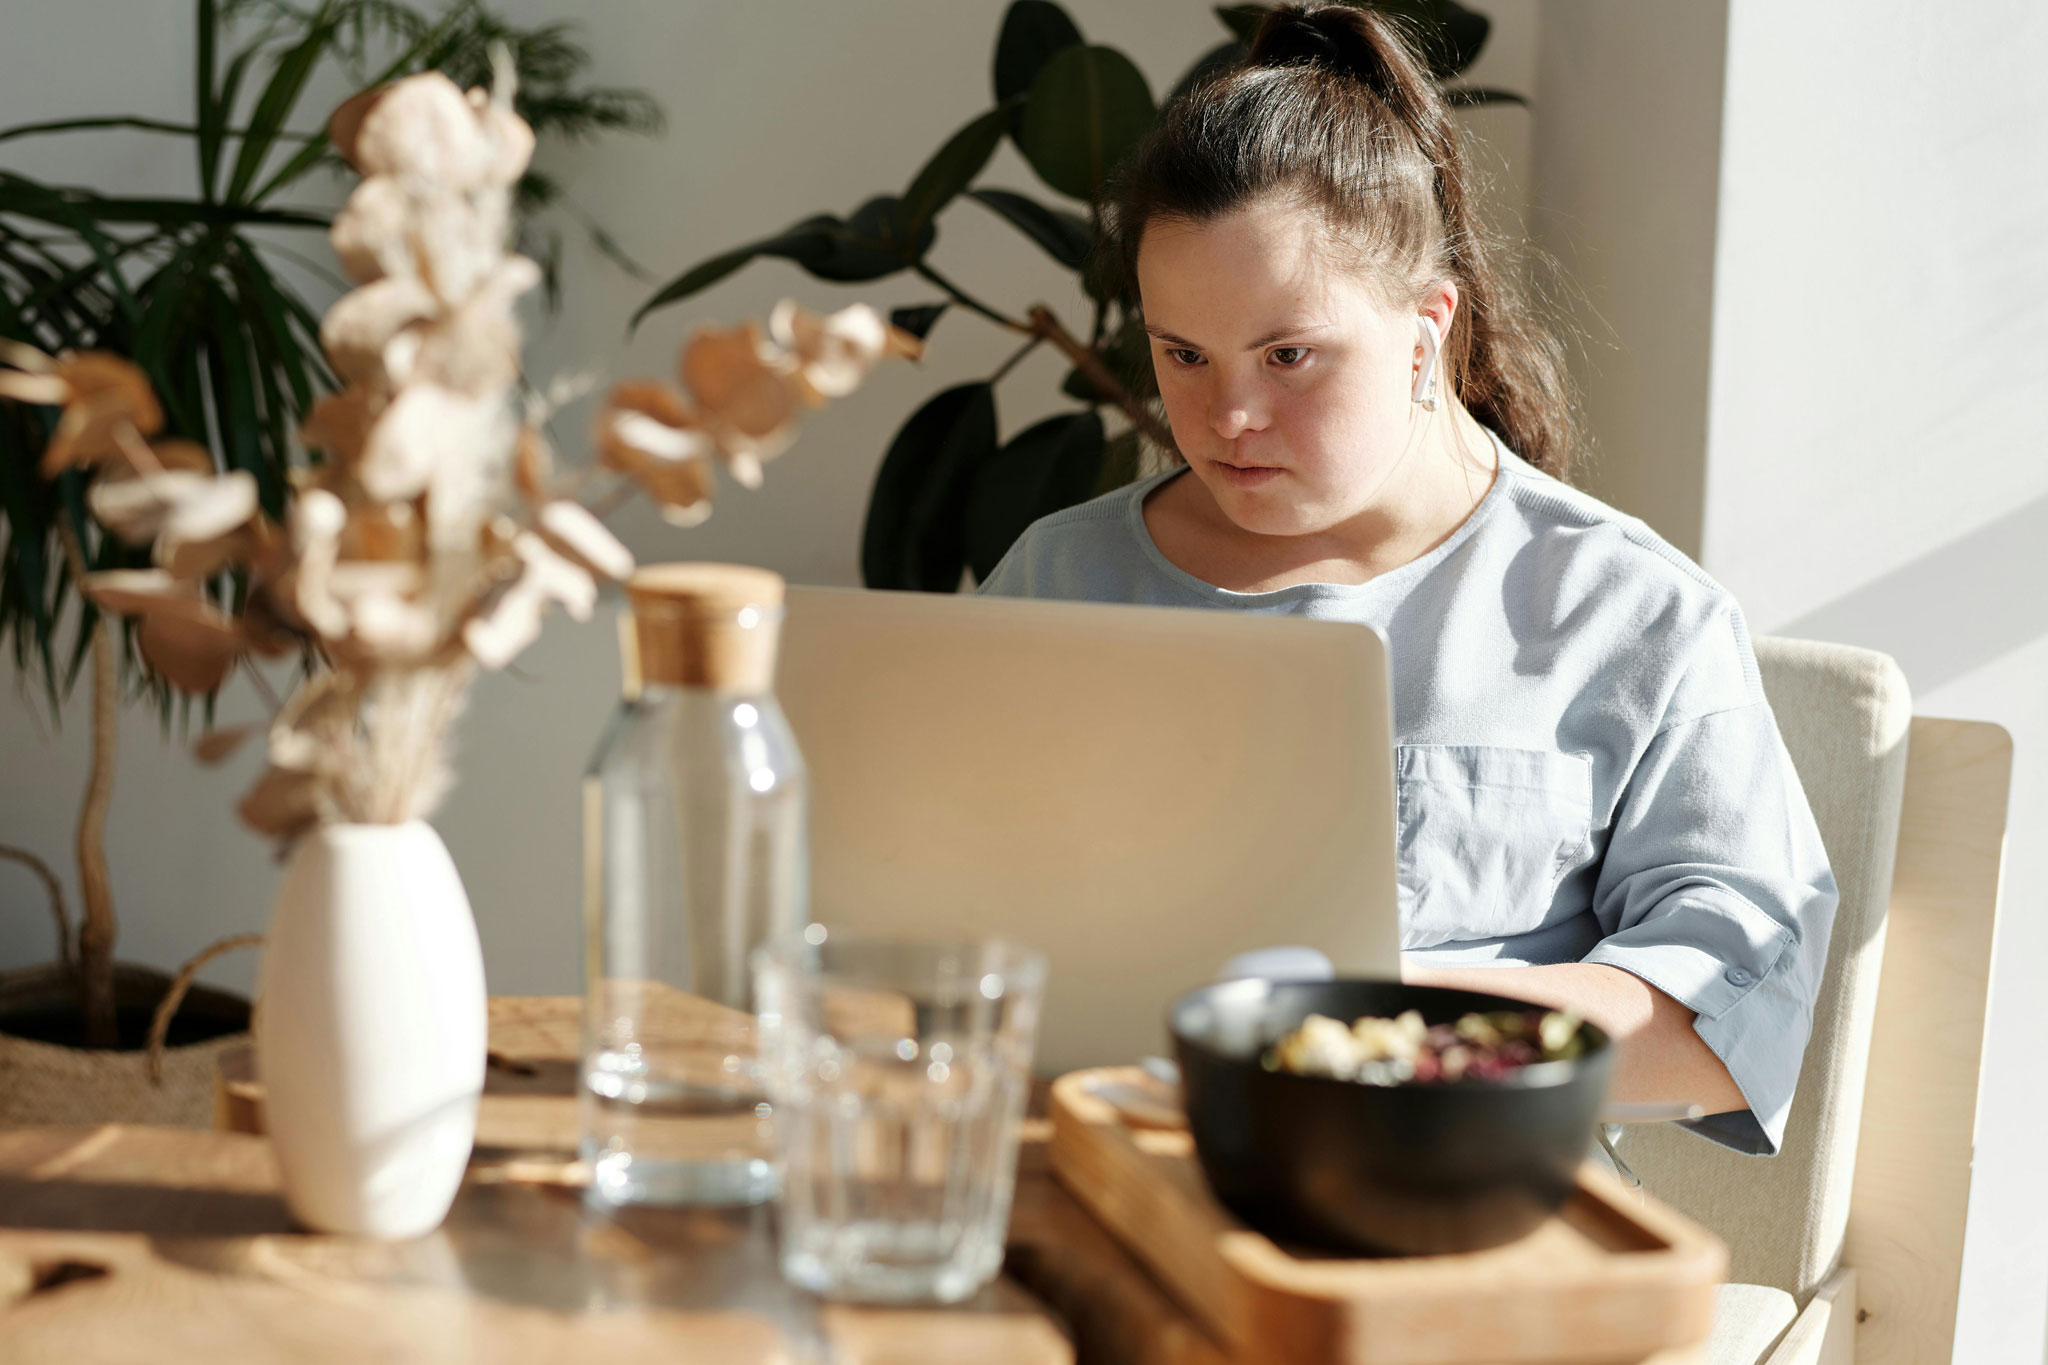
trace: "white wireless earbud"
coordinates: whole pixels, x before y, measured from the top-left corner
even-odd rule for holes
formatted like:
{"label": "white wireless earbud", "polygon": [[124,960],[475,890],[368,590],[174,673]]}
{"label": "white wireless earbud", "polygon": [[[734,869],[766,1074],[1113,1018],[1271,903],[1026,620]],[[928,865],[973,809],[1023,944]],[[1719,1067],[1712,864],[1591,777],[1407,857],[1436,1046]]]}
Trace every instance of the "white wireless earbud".
{"label": "white wireless earbud", "polygon": [[1424,314],[1418,318],[1419,339],[1423,349],[1421,364],[1416,373],[1411,397],[1413,402],[1433,412],[1438,405],[1438,365],[1442,342],[1442,336],[1434,319]]}

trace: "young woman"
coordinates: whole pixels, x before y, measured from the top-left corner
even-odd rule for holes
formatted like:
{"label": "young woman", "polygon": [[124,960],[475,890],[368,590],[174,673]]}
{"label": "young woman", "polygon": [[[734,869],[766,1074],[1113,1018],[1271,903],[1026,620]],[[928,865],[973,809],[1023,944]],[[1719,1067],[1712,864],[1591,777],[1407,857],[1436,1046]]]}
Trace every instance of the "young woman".
{"label": "young woman", "polygon": [[1699,1102],[1710,1114],[1695,1129],[1747,1153],[1776,1153],[1800,1067],[1838,895],[1811,814],[1765,701],[1741,610],[1722,588],[1645,526],[1560,481],[1572,444],[1560,351],[1531,321],[1475,229],[1467,167],[1443,97],[1388,23],[1365,9],[1285,6],[1264,24],[1249,59],[1174,104],[1135,160],[1113,221],[1150,331],[1157,381],[1184,466],[1033,524],[983,586],[984,593],[1289,613],[1374,624],[1390,641],[1397,751],[1401,920],[1407,980],[1497,991],[1582,1013],[1620,1038],[1617,1100]]}

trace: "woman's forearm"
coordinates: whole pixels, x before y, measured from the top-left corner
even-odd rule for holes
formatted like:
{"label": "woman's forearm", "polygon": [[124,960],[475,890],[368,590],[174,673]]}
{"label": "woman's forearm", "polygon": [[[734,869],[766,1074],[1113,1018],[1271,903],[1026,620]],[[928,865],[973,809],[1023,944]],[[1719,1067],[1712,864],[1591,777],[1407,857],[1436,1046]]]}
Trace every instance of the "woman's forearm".
{"label": "woman's forearm", "polygon": [[1428,968],[1404,965],[1403,978],[1406,982],[1502,994],[1557,1009],[1568,1009],[1599,1025],[1618,1041],[1611,1097],[1620,1102],[1700,1104],[1708,1113],[1740,1110],[1748,1106],[1722,1062],[1694,1030],[1695,1012],[1630,972],[1604,964],[1564,963],[1523,967],[1479,968]]}

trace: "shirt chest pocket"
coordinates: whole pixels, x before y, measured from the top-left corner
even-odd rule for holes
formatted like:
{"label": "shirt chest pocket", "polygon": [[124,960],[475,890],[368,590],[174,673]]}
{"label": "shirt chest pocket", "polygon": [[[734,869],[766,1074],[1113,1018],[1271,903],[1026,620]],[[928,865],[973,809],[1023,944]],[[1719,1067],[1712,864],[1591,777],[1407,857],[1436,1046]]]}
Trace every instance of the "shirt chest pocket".
{"label": "shirt chest pocket", "polygon": [[1403,948],[1414,949],[1454,940],[1489,939],[1526,932],[1544,923],[1561,878],[1586,850],[1590,840],[1591,764],[1587,755],[1489,746],[1403,745],[1397,748],[1399,898]]}

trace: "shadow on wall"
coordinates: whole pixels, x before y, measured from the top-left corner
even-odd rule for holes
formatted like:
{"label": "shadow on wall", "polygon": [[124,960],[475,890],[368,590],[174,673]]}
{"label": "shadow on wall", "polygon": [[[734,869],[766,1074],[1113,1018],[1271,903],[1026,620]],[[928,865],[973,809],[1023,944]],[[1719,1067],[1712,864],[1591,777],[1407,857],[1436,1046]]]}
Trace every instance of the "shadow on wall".
{"label": "shadow on wall", "polygon": [[2048,633],[2048,591],[2039,586],[2048,579],[2048,496],[2025,503],[2003,517],[1898,568],[1797,619],[1770,627],[1769,634],[1856,644],[1893,655],[1916,693],[1924,695]]}

